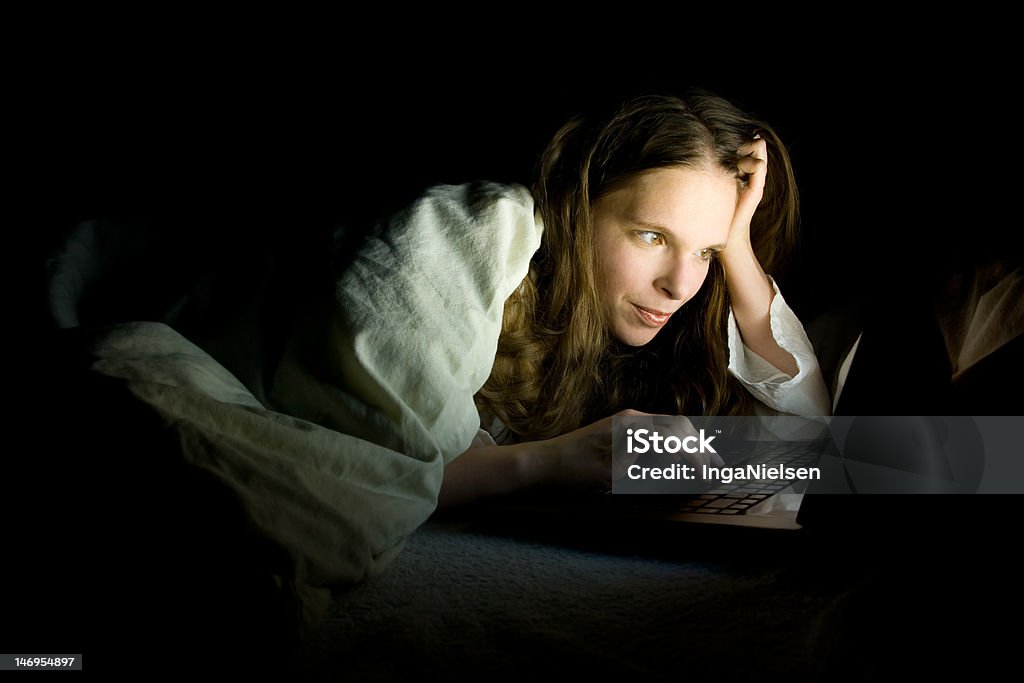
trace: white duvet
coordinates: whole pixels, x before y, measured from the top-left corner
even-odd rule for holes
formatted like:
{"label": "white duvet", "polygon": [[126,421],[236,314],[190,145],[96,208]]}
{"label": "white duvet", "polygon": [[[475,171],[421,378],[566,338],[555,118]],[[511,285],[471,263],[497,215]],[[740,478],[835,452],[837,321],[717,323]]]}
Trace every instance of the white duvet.
{"label": "white duvet", "polygon": [[405,211],[390,218],[360,249],[353,263],[339,276],[333,296],[305,304],[264,394],[257,397],[216,359],[164,323],[136,322],[112,326],[97,338],[93,370],[124,380],[129,391],[159,414],[178,434],[185,461],[213,474],[239,497],[258,532],[287,551],[293,563],[295,580],[313,586],[359,581],[382,570],[435,508],[445,463],[467,450],[480,425],[472,397],[491,372],[505,301],[526,274],[530,258],[540,244],[541,229],[530,194],[524,187],[477,183],[434,187]]}

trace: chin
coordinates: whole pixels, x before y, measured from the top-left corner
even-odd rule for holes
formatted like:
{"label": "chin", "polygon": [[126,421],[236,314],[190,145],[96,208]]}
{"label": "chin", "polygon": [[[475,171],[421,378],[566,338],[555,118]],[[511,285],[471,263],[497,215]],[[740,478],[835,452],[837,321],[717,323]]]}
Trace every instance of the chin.
{"label": "chin", "polygon": [[657,335],[658,331],[651,332],[643,330],[635,330],[631,329],[629,330],[621,331],[614,336],[622,343],[632,347],[641,347],[651,342]]}

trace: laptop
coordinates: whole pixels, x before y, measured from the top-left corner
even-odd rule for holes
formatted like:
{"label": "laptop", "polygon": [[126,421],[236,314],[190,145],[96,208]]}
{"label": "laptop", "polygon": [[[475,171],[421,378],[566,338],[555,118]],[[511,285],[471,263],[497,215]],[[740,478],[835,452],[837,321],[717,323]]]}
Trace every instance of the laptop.
{"label": "laptop", "polygon": [[[905,504],[898,495],[876,496],[844,495],[858,492],[839,448],[829,419],[794,418],[810,425],[798,439],[769,435],[765,438],[747,439],[728,461],[729,468],[771,465],[795,471],[820,465],[826,467],[826,477],[801,479],[782,476],[713,482],[701,491],[683,495],[619,495],[621,488],[610,495],[591,494],[533,493],[506,497],[484,504],[493,513],[548,519],[585,518],[590,524],[597,520],[665,522],[765,529],[785,532],[847,524],[855,518],[866,524],[887,519],[893,506]],[[926,305],[906,309],[874,312],[842,358],[833,390],[833,413],[847,429],[853,416],[926,416],[951,414],[951,368],[939,324]],[[917,431],[943,428],[940,421],[920,417],[912,426]],[[921,459],[909,448],[900,455],[909,461],[908,470],[913,470]]]}

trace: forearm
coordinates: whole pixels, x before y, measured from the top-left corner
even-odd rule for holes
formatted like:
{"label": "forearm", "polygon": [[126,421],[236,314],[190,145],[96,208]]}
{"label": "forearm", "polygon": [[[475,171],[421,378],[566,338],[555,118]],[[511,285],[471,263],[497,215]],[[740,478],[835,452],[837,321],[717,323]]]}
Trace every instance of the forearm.
{"label": "forearm", "polygon": [[724,267],[735,319],[744,343],[753,352],[790,376],[796,376],[798,368],[793,356],[777,344],[772,333],[770,322],[770,308],[775,292],[768,277],[764,272],[751,248],[732,248],[736,251],[725,250],[719,254]]}
{"label": "forearm", "polygon": [[471,448],[445,466],[438,502],[438,510],[463,504],[482,498],[513,493],[541,483],[545,477],[543,467],[545,446],[543,442],[527,442],[518,444]]}

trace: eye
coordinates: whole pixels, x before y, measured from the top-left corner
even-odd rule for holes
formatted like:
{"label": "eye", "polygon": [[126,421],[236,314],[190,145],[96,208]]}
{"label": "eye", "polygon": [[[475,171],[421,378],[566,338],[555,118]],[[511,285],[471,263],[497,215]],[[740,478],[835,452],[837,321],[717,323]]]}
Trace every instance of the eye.
{"label": "eye", "polygon": [[697,251],[696,254],[702,261],[706,262],[710,262],[715,254],[715,250],[710,248],[704,248]]}
{"label": "eye", "polygon": [[648,245],[653,246],[663,246],[666,242],[665,237],[660,233],[652,231],[636,231],[635,234],[639,240]]}

